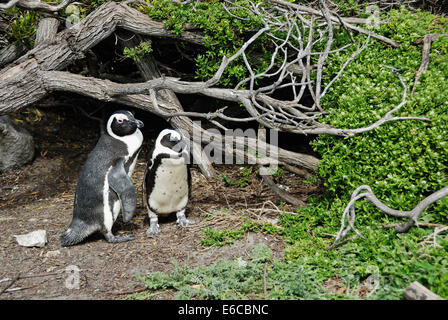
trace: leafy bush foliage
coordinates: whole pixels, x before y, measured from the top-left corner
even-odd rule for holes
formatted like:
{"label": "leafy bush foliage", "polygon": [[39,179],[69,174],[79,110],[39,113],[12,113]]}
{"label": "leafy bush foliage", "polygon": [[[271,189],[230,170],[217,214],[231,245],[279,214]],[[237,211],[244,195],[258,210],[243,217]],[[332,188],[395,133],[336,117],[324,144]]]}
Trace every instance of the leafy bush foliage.
{"label": "leafy bush foliage", "polygon": [[[223,7],[221,1],[214,1],[200,2],[184,5],[178,5],[168,0],[153,0],[148,2],[148,5],[139,7],[141,11],[154,19],[163,21],[165,26],[174,33],[178,34],[182,32],[187,24],[196,28],[203,30],[204,34],[203,43],[206,49],[206,51],[197,55],[195,59],[197,69],[196,73],[199,79],[206,80],[212,77],[218,69],[222,59],[225,55],[229,57],[236,53],[243,44],[245,39],[250,32],[257,29],[260,24],[254,16],[249,15],[247,21],[243,21],[230,16],[228,14]],[[242,79],[247,76],[247,71],[241,59],[234,63],[225,71],[224,75],[219,84],[225,86],[238,83]],[[240,6],[247,6],[246,1],[236,1]],[[245,17],[247,15],[241,10],[240,14]],[[263,64],[269,60],[263,59]],[[238,11],[233,13],[238,15]]]}
{"label": "leafy bush foliage", "polygon": [[[425,12],[412,13],[404,10],[391,10],[388,16],[390,23],[380,27],[381,33],[403,43],[402,47],[398,49],[388,48],[377,42],[373,42],[368,49],[364,51],[358,59],[350,64],[345,73],[335,84],[325,99],[330,115],[324,120],[334,126],[344,128],[365,126],[376,121],[401,101],[402,89],[396,77],[387,69],[379,66],[388,65],[399,68],[408,88],[408,102],[397,116],[422,116],[431,119],[430,123],[414,121],[391,122],[371,132],[344,139],[326,136],[318,137],[312,144],[315,150],[323,156],[319,171],[320,175],[326,180],[326,186],[330,197],[346,199],[355,188],[363,184],[368,184],[379,198],[392,208],[403,210],[410,210],[425,197],[448,184],[447,166],[448,152],[448,57],[445,53],[448,48],[448,39],[441,37],[433,43],[429,68],[415,88],[415,95],[411,95],[415,77],[421,61],[421,44],[414,43],[427,33],[438,32],[447,33],[446,18],[438,17]],[[431,207],[424,219],[444,223],[448,221],[448,201],[442,200]],[[337,70],[342,60],[334,58],[331,69]],[[368,213],[371,219],[374,213],[371,209]]]}
{"label": "leafy bush foliage", "polygon": [[19,42],[24,48],[28,49],[32,49],[34,46],[34,35],[36,32],[37,16],[36,12],[32,11],[28,11],[20,10],[14,7],[7,12],[14,17],[13,21],[10,28],[10,35],[13,39],[15,41]]}

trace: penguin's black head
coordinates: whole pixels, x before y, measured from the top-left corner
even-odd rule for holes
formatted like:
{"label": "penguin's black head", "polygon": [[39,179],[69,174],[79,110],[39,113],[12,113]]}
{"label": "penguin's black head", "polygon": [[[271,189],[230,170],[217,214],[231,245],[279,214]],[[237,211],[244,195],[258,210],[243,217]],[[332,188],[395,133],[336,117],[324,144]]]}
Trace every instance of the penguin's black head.
{"label": "penguin's black head", "polygon": [[142,121],[135,119],[132,113],[128,111],[124,110],[120,110],[113,113],[109,119],[108,124],[108,131],[111,130],[113,134],[121,137],[133,134],[138,128],[142,128],[144,125]]}
{"label": "penguin's black head", "polygon": [[187,145],[183,138],[181,134],[180,134],[174,130],[166,130],[162,131],[163,135],[159,142],[162,146],[172,150],[178,153],[180,153],[185,149]]}

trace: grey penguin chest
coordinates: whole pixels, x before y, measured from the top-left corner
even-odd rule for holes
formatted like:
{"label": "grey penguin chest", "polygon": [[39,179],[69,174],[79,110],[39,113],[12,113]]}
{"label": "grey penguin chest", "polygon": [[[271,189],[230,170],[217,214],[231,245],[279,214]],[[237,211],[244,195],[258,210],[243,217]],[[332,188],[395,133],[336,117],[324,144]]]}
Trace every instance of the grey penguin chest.
{"label": "grey penguin chest", "polygon": [[156,170],[155,174],[154,185],[148,199],[150,207],[160,214],[169,214],[183,209],[187,206],[189,189],[188,182],[188,170],[186,164],[178,165],[167,163],[162,163]]}

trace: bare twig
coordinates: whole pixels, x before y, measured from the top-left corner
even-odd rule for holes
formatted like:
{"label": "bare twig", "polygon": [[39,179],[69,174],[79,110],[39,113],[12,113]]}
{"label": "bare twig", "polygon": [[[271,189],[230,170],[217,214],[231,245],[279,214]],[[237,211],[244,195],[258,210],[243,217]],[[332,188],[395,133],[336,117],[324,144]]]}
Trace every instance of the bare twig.
{"label": "bare twig", "polygon": [[9,9],[18,3],[21,0],[11,0],[4,4],[2,3],[0,3],[0,9],[4,9],[5,10]]}
{"label": "bare twig", "polygon": [[424,245],[432,240],[433,247],[442,248],[437,242],[437,237],[439,234],[448,230],[448,226],[440,225],[442,226],[436,226],[433,233],[426,237],[426,238],[419,244]]}
{"label": "bare twig", "polygon": [[[425,223],[421,222],[423,223],[419,223],[419,227],[445,227],[445,225],[432,223]],[[378,229],[387,229],[399,227],[402,224],[398,224],[392,224],[379,226]]]}
{"label": "bare twig", "polygon": [[267,299],[267,281],[266,277],[267,271],[267,263],[266,261],[264,265],[263,278],[263,293],[264,299]]}
{"label": "bare twig", "polygon": [[0,4],[0,9],[6,10],[14,6],[21,7],[27,9],[40,10],[48,12],[56,12],[61,10],[68,6],[68,5],[75,0],[64,0],[60,3],[56,4],[48,2],[42,2],[38,0],[31,1],[29,0],[11,0],[5,4]]}
{"label": "bare twig", "polygon": [[274,193],[276,193],[280,198],[293,205],[297,207],[304,207],[305,203],[302,201],[293,196],[287,192],[279,188],[275,183],[271,176],[267,175],[261,175],[264,181]]}
{"label": "bare twig", "polygon": [[16,281],[20,279],[20,273],[19,273],[9,282],[11,283],[9,283],[0,291],[0,295],[7,291]]}
{"label": "bare twig", "polygon": [[[355,203],[357,200],[364,199],[371,203],[380,210],[391,216],[403,218],[408,218],[408,221],[401,224],[395,227],[395,231],[399,233],[407,232],[414,225],[419,226],[418,219],[422,212],[429,206],[435,202],[447,196],[448,196],[448,186],[437,191],[425,198],[413,209],[409,211],[402,211],[393,209],[382,203],[374,194],[370,187],[366,185],[362,185],[355,190],[352,195],[350,200],[343,213],[341,223],[341,227],[334,242],[329,249],[331,249],[340,244],[340,241],[346,236],[348,232],[353,231],[359,236],[363,236],[358,232],[354,226],[355,218]],[[348,223],[346,224],[346,219]]]}
{"label": "bare twig", "polygon": [[148,290],[148,289],[145,285],[145,287],[137,288],[132,290],[118,291],[112,293],[115,295],[128,295],[136,293],[139,293]]}
{"label": "bare twig", "polygon": [[[396,48],[400,47],[400,44],[395,41],[383,36],[376,34],[372,32],[353,25],[345,21],[345,27],[357,32],[371,36],[371,37],[386,43]],[[301,5],[280,0],[269,0],[269,2],[277,4],[283,6],[293,8],[299,11],[314,15],[322,16],[323,14],[318,10]],[[336,17],[330,17],[333,22],[339,23],[339,19]]]}

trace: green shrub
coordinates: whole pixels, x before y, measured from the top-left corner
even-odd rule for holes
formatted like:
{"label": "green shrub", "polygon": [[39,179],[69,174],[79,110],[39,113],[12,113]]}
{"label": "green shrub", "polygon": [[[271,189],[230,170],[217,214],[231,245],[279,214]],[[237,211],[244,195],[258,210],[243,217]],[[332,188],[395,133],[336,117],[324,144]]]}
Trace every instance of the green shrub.
{"label": "green shrub", "polygon": [[[220,1],[195,2],[191,4],[181,5],[176,4],[168,0],[154,0],[148,2],[148,6],[140,6],[139,10],[154,19],[163,21],[166,28],[177,34],[181,33],[187,23],[197,28],[201,29],[204,33],[203,41],[206,51],[200,53],[195,57],[197,77],[201,80],[207,80],[211,78],[218,69],[224,56],[230,57],[238,51],[244,42],[246,33],[258,28],[260,24],[256,17],[248,15],[249,20],[245,21],[229,16]],[[219,84],[225,86],[234,85],[247,76],[248,72],[244,66],[242,59],[237,60],[227,68]],[[255,65],[256,69],[267,65],[268,59],[264,59],[259,66]],[[247,6],[246,1],[237,1],[239,5]],[[234,12],[234,14],[239,14],[245,17],[241,9]],[[259,45],[258,49],[263,49]],[[255,63],[258,61],[250,61]]]}
{"label": "green shrub", "polygon": [[[413,14],[405,10],[392,10],[389,14],[390,23],[380,28],[382,33],[402,42],[403,46],[398,49],[391,49],[376,41],[347,67],[346,71],[324,98],[325,109],[331,114],[323,121],[339,128],[350,128],[366,126],[376,121],[400,102],[403,91],[397,78],[390,70],[379,66],[383,64],[399,68],[408,88],[408,102],[396,116],[419,116],[431,119],[430,123],[418,121],[402,121],[390,122],[373,131],[348,138],[321,136],[312,142],[312,147],[323,156],[318,172],[324,178],[329,198],[348,199],[353,190],[363,184],[368,184],[380,200],[391,207],[401,210],[409,210],[429,194],[440,189],[448,184],[447,165],[448,151],[448,57],[445,53],[448,48],[448,39],[441,37],[433,43],[429,68],[415,88],[415,94],[411,96],[416,72],[421,62],[421,45],[414,42],[429,32],[448,32],[447,19],[422,12]],[[432,221],[446,223],[448,219],[447,201],[443,199],[427,210]],[[330,69],[336,71],[349,53],[333,58]],[[369,210],[369,216],[374,218],[373,211]],[[327,76],[328,79],[335,74],[330,72]]]}
{"label": "green shrub", "polygon": [[32,11],[19,11],[14,8],[12,12],[17,12],[14,14],[17,18],[11,23],[11,34],[14,39],[23,45],[26,49],[32,49],[34,46],[34,35],[36,32],[37,16],[36,12]]}

